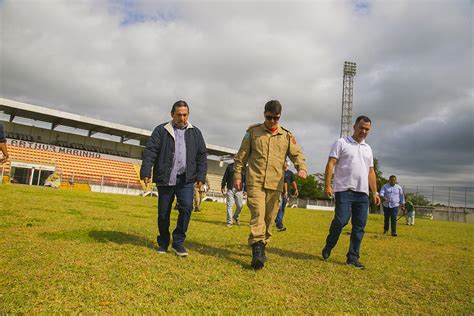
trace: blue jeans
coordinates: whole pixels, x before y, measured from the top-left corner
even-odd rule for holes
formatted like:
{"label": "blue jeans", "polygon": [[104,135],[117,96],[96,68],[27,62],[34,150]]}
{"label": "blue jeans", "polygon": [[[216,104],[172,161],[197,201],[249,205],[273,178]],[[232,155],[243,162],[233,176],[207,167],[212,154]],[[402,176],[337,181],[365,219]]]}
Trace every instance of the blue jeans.
{"label": "blue jeans", "polygon": [[275,222],[277,228],[282,228],[284,227],[283,222],[283,220],[285,209],[288,199],[286,198],[282,195],[282,197],[279,209],[276,217]]}
{"label": "blue jeans", "polygon": [[390,207],[383,207],[384,213],[384,232],[387,232],[389,228],[389,221],[390,219],[391,227],[391,234],[396,234],[396,225],[397,221],[398,207],[388,208]]}
{"label": "blue jeans", "polygon": [[185,239],[192,211],[194,190],[194,183],[190,182],[186,183],[186,179],[185,175],[177,176],[177,181],[175,186],[158,186],[158,225],[159,235],[157,238],[158,245],[163,247],[168,248],[170,241],[170,234],[169,230],[170,222],[170,216],[172,204],[175,196],[177,200],[179,213],[176,227],[172,234],[173,240],[173,245],[182,245]]}
{"label": "blue jeans", "polygon": [[347,259],[350,261],[355,261],[360,257],[359,254],[361,242],[364,235],[364,230],[367,222],[368,214],[369,200],[368,195],[362,192],[349,191],[337,192],[335,194],[335,200],[336,204],[335,209],[335,215],[330,227],[326,242],[326,248],[329,250],[333,249],[337,243],[343,227],[346,226],[352,215],[352,219],[351,221],[352,227],[349,250],[347,254]]}

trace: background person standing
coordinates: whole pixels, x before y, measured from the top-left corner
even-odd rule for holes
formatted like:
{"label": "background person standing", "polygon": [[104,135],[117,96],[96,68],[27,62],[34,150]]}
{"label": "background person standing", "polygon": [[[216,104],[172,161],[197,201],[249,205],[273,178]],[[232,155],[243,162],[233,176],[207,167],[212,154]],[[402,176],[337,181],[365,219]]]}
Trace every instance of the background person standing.
{"label": "background person standing", "polygon": [[290,184],[293,189],[294,196],[298,198],[299,193],[294,174],[292,171],[288,170],[288,162],[285,162],[284,183],[283,191],[282,193],[280,206],[276,217],[275,222],[277,229],[277,231],[281,232],[287,230],[283,223],[283,219],[286,206],[289,199],[290,192],[289,194]]}
{"label": "background person standing", "polygon": [[2,124],[0,124],[0,150],[2,154],[2,157],[0,157],[0,163],[5,163],[8,159],[9,156],[6,144],[6,136],[4,130],[4,128]]}
{"label": "background person standing", "polygon": [[157,185],[159,194],[158,199],[158,226],[159,234],[157,238],[158,246],[158,253],[166,253],[170,243],[170,231],[169,233],[171,207],[175,196],[179,205],[179,213],[176,227],[172,234],[173,239],[172,248],[178,256],[187,256],[188,253],[184,245],[193,205],[194,184],[202,185],[206,179],[207,169],[207,149],[202,135],[199,129],[188,122],[189,112],[189,105],[184,101],[176,101],[171,110],[172,121],[156,126],[145,148],[140,173],[141,178],[147,186],[150,181],[152,166],[153,168],[153,180]]}
{"label": "background person standing", "polygon": [[264,123],[254,125],[249,127],[244,136],[239,150],[235,157],[234,172],[234,187],[241,192],[243,186],[242,181],[243,170],[248,162],[246,177],[247,183],[247,204],[251,213],[250,227],[251,231],[247,242],[252,246],[252,259],[251,266],[255,269],[261,269],[266,261],[265,250],[266,245],[271,236],[271,226],[275,219],[283,189],[283,178],[284,164],[288,156],[298,170],[298,176],[306,179],[307,169],[304,156],[292,133],[278,124],[282,111],[282,107],[279,101],[273,100],[265,103],[264,116]]}
{"label": "background person standing", "polygon": [[[360,247],[368,217],[369,199],[369,186],[374,195],[374,201],[377,206],[380,202],[376,185],[376,177],[374,169],[372,148],[365,141],[371,128],[371,120],[365,116],[359,116],[354,126],[354,135],[338,139],[330,151],[325,173],[325,193],[326,197],[332,197],[335,191],[335,212],[322,254],[324,260],[328,259],[332,250],[336,245],[343,228],[351,218],[352,228],[349,249],[347,256],[347,264],[358,269],[365,269],[364,265],[359,262]],[[334,186],[332,189],[331,182],[334,173]]]}
{"label": "background person standing", "polygon": [[199,212],[201,211],[200,206],[203,199],[205,198],[206,194],[206,187],[207,185],[207,190],[210,190],[210,183],[208,178],[206,174],[205,182],[204,184],[200,183],[202,184],[195,183],[194,188],[194,210],[195,212]]}
{"label": "background person standing", "polygon": [[[221,182],[221,192],[225,195],[226,199],[227,219],[227,226],[232,227],[234,222],[238,225],[240,225],[240,214],[243,207],[243,196],[246,189],[245,174],[242,174],[242,189],[240,191],[233,187],[234,167],[234,162],[227,166]],[[234,214],[232,214],[234,201],[236,205],[236,209]]]}
{"label": "background person standing", "polygon": [[384,217],[384,234],[388,233],[389,225],[389,220],[391,224],[391,235],[395,237],[397,234],[396,228],[398,211],[399,211],[399,206],[405,204],[404,197],[403,189],[397,183],[397,179],[395,175],[391,175],[389,178],[389,182],[382,186],[380,193],[380,197],[383,203]]}

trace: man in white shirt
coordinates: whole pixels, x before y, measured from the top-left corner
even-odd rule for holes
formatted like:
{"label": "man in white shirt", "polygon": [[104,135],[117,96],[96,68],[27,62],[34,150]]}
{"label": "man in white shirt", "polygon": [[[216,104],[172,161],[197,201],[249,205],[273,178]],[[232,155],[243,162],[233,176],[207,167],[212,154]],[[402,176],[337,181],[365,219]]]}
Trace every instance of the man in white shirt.
{"label": "man in white shirt", "polygon": [[388,233],[389,225],[389,220],[391,223],[391,235],[395,237],[397,236],[396,227],[398,211],[400,205],[404,206],[405,202],[403,190],[397,183],[397,179],[395,175],[391,175],[389,178],[389,182],[384,185],[380,191],[380,196],[382,200],[383,204],[384,214],[384,234]]}
{"label": "man in white shirt", "polygon": [[[370,146],[364,142],[371,128],[371,120],[366,116],[359,116],[355,122],[353,135],[337,140],[330,152],[325,173],[325,193],[326,197],[332,197],[334,191],[336,204],[335,215],[330,227],[325,246],[322,251],[322,256],[324,260],[328,259],[339,238],[343,228],[351,218],[352,228],[349,250],[347,254],[347,264],[358,269],[366,268],[359,261],[359,255],[360,247],[368,217],[369,197],[369,186],[374,195],[374,201],[377,206],[380,202],[376,185],[376,178],[373,161],[373,154]],[[334,183],[332,189],[331,182],[334,172]]]}

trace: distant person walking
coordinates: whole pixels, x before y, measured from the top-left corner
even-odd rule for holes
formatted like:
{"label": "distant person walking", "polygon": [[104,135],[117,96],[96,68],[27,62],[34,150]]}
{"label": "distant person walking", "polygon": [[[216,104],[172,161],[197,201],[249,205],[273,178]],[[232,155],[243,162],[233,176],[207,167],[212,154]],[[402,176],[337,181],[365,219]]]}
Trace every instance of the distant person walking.
{"label": "distant person walking", "polygon": [[251,213],[250,226],[251,230],[248,242],[252,247],[252,258],[251,267],[255,269],[261,269],[266,261],[265,250],[266,245],[271,236],[271,226],[275,219],[283,189],[283,180],[284,164],[288,155],[298,171],[298,176],[306,179],[307,169],[304,156],[292,133],[278,124],[282,110],[280,102],[276,100],[265,103],[264,114],[264,122],[250,126],[244,136],[239,150],[235,157],[234,172],[234,187],[239,191],[243,190],[242,177],[243,170],[248,162],[246,178],[247,182],[247,204]]}
{"label": "distant person walking", "polygon": [[[371,120],[366,116],[359,116],[355,122],[353,135],[338,139],[331,149],[325,171],[325,193],[326,197],[332,197],[335,191],[335,215],[330,227],[325,246],[322,251],[322,256],[324,260],[328,259],[332,250],[336,245],[343,228],[351,218],[352,228],[349,249],[347,256],[347,264],[358,269],[365,269],[364,265],[359,261],[360,255],[360,247],[368,217],[369,199],[369,186],[374,195],[374,201],[377,206],[380,202],[376,185],[376,177],[374,169],[372,148],[365,142],[371,128]],[[331,188],[331,181],[334,173],[334,184]]]}
{"label": "distant person walking", "polygon": [[[233,162],[227,166],[221,182],[221,192],[225,195],[226,199],[227,219],[227,226],[232,227],[234,223],[240,226],[240,215],[243,205],[243,194],[246,190],[245,174],[242,174],[242,189],[240,191],[233,187],[234,167],[234,162]],[[236,209],[233,215],[233,207],[234,201],[236,205]]]}
{"label": "distant person walking", "polygon": [[410,200],[406,200],[404,208],[405,212],[406,220],[406,225],[414,225],[415,223],[415,208],[413,204]]}
{"label": "distant person walking", "polygon": [[147,186],[150,181],[151,169],[153,165],[153,181],[157,184],[158,192],[158,226],[159,234],[157,238],[158,246],[158,253],[166,253],[170,243],[170,231],[169,233],[171,207],[175,196],[179,205],[179,213],[177,223],[172,235],[173,239],[172,248],[178,256],[187,256],[188,254],[184,244],[193,206],[194,184],[203,184],[206,178],[207,170],[207,152],[205,143],[200,130],[188,122],[189,114],[189,105],[184,101],[178,101],[172,106],[171,113],[172,120],[156,127],[153,132],[145,148],[140,172],[140,176]]}
{"label": "distant person walking", "polygon": [[382,186],[380,193],[380,197],[383,203],[384,217],[384,234],[388,233],[389,227],[389,222],[390,220],[391,235],[395,237],[397,236],[396,223],[397,225],[397,217],[400,205],[403,207],[405,203],[403,189],[397,183],[397,179],[395,175],[391,175],[389,178],[389,182]]}
{"label": "distant person walking", "polygon": [[[196,212],[200,212],[201,210],[200,208],[202,200],[205,198],[206,192],[207,191],[210,190],[210,183],[208,178],[206,174],[205,183],[195,183],[194,188],[194,211]],[[206,189],[207,186],[207,190]]]}
{"label": "distant person walking", "polygon": [[284,185],[281,200],[280,206],[276,217],[275,222],[277,229],[277,231],[281,232],[287,230],[283,223],[283,219],[286,206],[289,199],[290,191],[289,192],[290,186],[293,188],[294,196],[298,198],[299,193],[294,174],[292,171],[288,170],[288,164],[285,160],[285,164],[284,166],[285,170],[284,175]]}
{"label": "distant person walking", "polygon": [[9,157],[7,148],[6,143],[6,136],[3,125],[1,123],[0,126],[0,150],[2,154],[2,155],[0,158],[0,163],[6,163]]}

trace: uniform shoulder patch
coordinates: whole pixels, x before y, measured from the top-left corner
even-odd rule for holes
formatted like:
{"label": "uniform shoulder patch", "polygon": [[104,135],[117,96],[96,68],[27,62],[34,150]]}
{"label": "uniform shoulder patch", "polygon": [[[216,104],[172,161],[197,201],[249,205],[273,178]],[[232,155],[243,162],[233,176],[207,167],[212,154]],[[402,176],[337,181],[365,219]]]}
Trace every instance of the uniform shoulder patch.
{"label": "uniform shoulder patch", "polygon": [[258,124],[253,124],[248,127],[247,130],[247,131],[253,128],[260,126],[262,123],[256,123]]}

